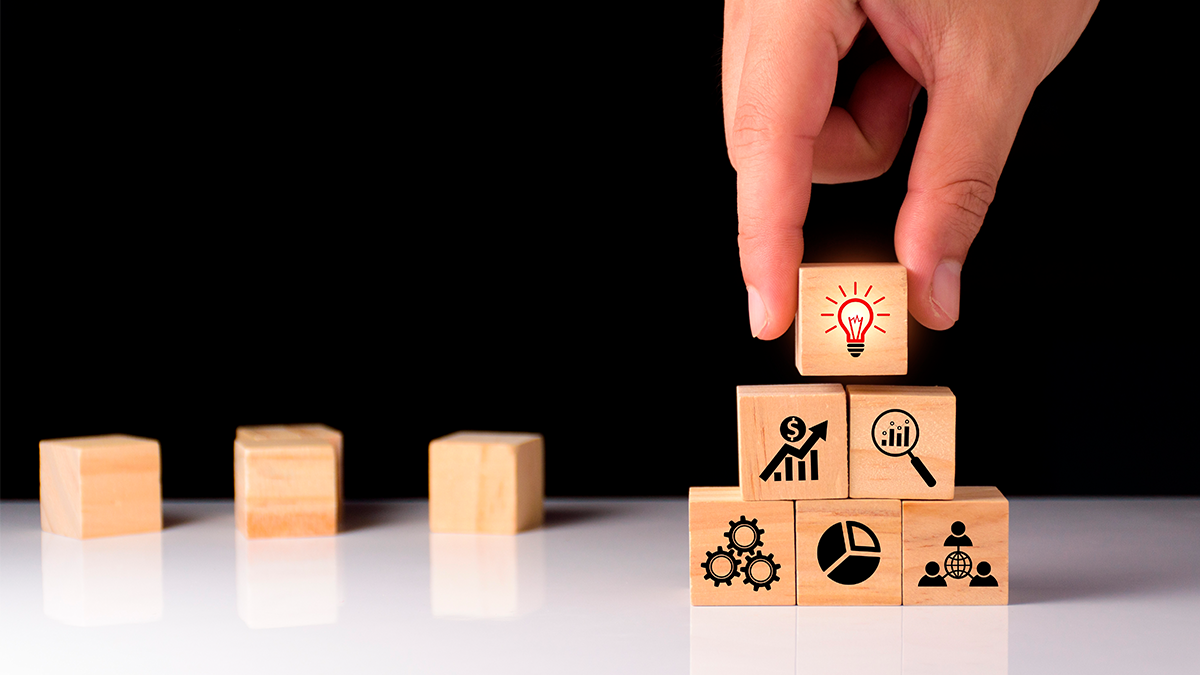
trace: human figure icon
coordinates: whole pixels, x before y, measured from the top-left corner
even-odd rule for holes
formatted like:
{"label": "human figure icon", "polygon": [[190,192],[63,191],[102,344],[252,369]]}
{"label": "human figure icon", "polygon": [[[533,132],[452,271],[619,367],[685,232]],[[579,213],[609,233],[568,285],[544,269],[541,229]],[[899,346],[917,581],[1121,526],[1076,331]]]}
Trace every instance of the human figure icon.
{"label": "human figure icon", "polygon": [[972,578],[969,586],[974,587],[998,587],[998,582],[995,577],[991,576],[991,565],[986,561],[980,561],[977,567],[978,574]]}
{"label": "human figure icon", "polygon": [[945,539],[944,546],[952,546],[959,547],[968,546],[973,546],[971,539],[965,535],[965,524],[960,521],[955,521],[951,526],[951,530],[952,534]]}
{"label": "human figure icon", "polygon": [[937,562],[929,561],[925,567],[925,575],[918,582],[918,587],[946,587],[947,585],[943,575],[939,575],[940,568]]}

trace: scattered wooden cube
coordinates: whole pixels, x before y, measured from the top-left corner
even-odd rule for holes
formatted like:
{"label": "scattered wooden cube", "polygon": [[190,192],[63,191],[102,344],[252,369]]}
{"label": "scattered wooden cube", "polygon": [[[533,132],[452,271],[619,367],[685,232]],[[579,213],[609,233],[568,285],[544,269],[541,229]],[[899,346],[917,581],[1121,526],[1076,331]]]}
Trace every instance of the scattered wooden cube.
{"label": "scattered wooden cube", "polygon": [[846,388],[849,401],[849,496],[855,498],[951,499],[954,495],[956,398],[949,388],[928,386],[875,386],[851,385]]}
{"label": "scattered wooden cube", "polygon": [[327,441],[315,439],[292,440],[235,440],[234,474],[235,504],[235,520],[239,531],[248,538],[295,537],[336,535],[338,528],[337,458],[334,445]]}
{"label": "scattered wooden cube", "polygon": [[690,585],[692,605],[796,605],[794,506],[790,501],[743,501],[738,487],[692,487],[689,492]]}
{"label": "scattered wooden cube", "polygon": [[841,384],[779,385],[741,386],[737,387],[741,499],[748,501],[846,498],[848,493],[847,462],[847,419],[845,393]]}
{"label": "scattered wooden cube", "polygon": [[510,534],[538,527],[544,522],[544,446],[542,435],[526,433],[499,433],[462,431],[433,440],[429,446],[429,473],[430,527],[432,532]]}
{"label": "scattered wooden cube", "polygon": [[40,503],[42,530],[80,539],[158,531],[162,530],[160,448],[157,440],[115,434],[98,436],[45,440],[40,442]]}
{"label": "scattered wooden cube", "polygon": [[799,270],[799,299],[796,330],[796,364],[800,374],[808,376],[875,375],[902,375],[907,373],[907,279],[905,267],[896,263],[863,263],[859,264],[801,264]]}
{"label": "scattered wooden cube", "polygon": [[1009,532],[1009,507],[1007,499],[994,487],[956,487],[953,501],[925,501],[907,500],[902,502],[904,551],[903,600],[904,605],[1007,605],[1009,586],[1008,552]]}
{"label": "scattered wooden cube", "polygon": [[236,430],[235,439],[256,441],[317,439],[329,442],[334,448],[336,460],[336,476],[338,519],[339,524],[343,508],[343,454],[343,434],[338,430],[323,424],[290,424],[283,425],[239,426]]}
{"label": "scattered wooden cube", "polygon": [[857,499],[795,501],[797,597],[798,605],[901,605],[902,546],[901,533],[901,502],[897,500]]}

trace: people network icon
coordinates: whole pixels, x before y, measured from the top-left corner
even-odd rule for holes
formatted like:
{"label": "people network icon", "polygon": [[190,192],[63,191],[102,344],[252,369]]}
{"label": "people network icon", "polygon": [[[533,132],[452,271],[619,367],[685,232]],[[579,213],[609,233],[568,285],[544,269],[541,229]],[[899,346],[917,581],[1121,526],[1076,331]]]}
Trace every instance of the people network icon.
{"label": "people network icon", "polygon": [[[962,547],[973,547],[973,543],[966,533],[966,525],[960,521],[955,521],[951,526],[951,533],[944,542],[945,547],[953,546],[955,550],[949,553],[941,566],[935,561],[929,561],[925,567],[925,575],[917,582],[920,587],[947,587],[947,576],[958,581],[970,577],[969,587],[998,587],[998,581],[991,574],[991,564],[986,561],[980,561],[974,569],[976,574],[972,575],[973,561]],[[942,567],[946,571],[940,574]]]}

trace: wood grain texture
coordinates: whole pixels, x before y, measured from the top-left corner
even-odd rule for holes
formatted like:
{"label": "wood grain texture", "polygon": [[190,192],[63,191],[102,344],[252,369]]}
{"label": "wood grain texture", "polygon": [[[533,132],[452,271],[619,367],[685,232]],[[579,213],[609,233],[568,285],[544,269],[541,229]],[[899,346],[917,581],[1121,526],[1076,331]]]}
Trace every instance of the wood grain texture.
{"label": "wood grain texture", "polygon": [[[954,394],[946,387],[851,385],[846,387],[849,404],[849,495],[853,498],[952,499],[954,495],[956,402]],[[908,456],[900,453],[909,448],[935,479],[935,486],[929,487]],[[875,446],[872,435],[873,429],[882,445],[891,455],[885,453]],[[901,409],[911,417],[912,424],[901,414],[886,411]],[[911,440],[907,447],[899,442],[907,431]],[[886,445],[894,431],[896,445]]]}
{"label": "wood grain texture", "polygon": [[[953,501],[927,501],[907,500],[902,502],[904,552],[903,605],[1002,605],[1008,603],[1009,581],[1009,503],[996,487],[957,487]],[[963,575],[948,574],[958,562],[950,557],[958,551],[969,556],[970,564]],[[944,585],[922,586],[920,581],[927,577],[940,577]],[[957,521],[964,527],[959,536],[952,529]],[[985,562],[990,568],[990,574],[984,575],[981,569]],[[982,585],[990,579],[995,579],[996,586]]]}
{"label": "wood grain texture", "polygon": [[[799,605],[900,605],[902,564],[901,505],[900,500],[858,499],[795,501],[797,579],[797,601]],[[858,562],[866,560],[873,564],[877,558],[879,564],[865,580],[851,584],[840,583],[834,579],[846,580],[838,572],[838,568],[849,563],[848,571]],[[829,541],[844,542],[844,557],[823,568],[817,552],[822,537],[829,537]],[[876,541],[863,531],[864,527],[875,535]],[[878,552],[872,550],[877,539]]]}
{"label": "wood grain texture", "polygon": [[[795,605],[796,599],[794,506],[791,501],[743,501],[738,487],[692,487],[689,492],[689,572],[692,605]],[[778,580],[770,581],[771,565],[777,566],[774,572]],[[749,582],[755,578],[764,585]]]}
{"label": "wood grain texture", "polygon": [[338,522],[336,454],[333,444],[322,440],[309,439],[305,440],[236,440],[234,444],[235,520],[239,531],[248,538],[327,536],[338,534]]}
{"label": "wood grain texture", "polygon": [[[799,298],[796,333],[796,365],[800,373],[807,376],[879,375],[907,375],[908,336],[907,272],[902,265],[895,263],[861,263],[857,264],[801,264],[799,270]],[[849,326],[849,317],[856,309],[870,308],[871,324],[865,328],[858,357],[852,355],[847,334],[842,326]],[[838,315],[844,308],[843,320],[840,325]]]}
{"label": "wood grain texture", "polygon": [[[840,384],[743,385],[737,388],[739,478],[742,500],[844,499],[848,494],[847,453],[847,420],[845,392]],[[803,450],[811,437],[812,445],[804,457],[805,480],[799,480],[801,469],[798,458],[788,454],[763,481],[761,475],[787,445],[798,453]],[[789,430],[788,419],[794,416],[800,418],[804,427],[794,440],[785,435]],[[816,451],[818,460],[817,480],[811,480],[812,460],[810,453]],[[813,427],[825,423],[825,439],[814,436]],[[792,480],[788,480],[787,462],[792,465]]]}
{"label": "wood grain texture", "polygon": [[46,440],[39,443],[40,500],[42,527],[45,531],[81,539],[158,531],[162,529],[160,448],[157,440],[118,434]]}
{"label": "wood grain texture", "polygon": [[336,462],[336,477],[338,520],[340,524],[344,508],[343,503],[344,467],[344,441],[342,432],[324,424],[288,424],[281,425],[239,426],[236,430],[235,440],[250,440],[254,441],[319,439],[328,442],[334,447]]}
{"label": "wood grain texture", "polygon": [[540,434],[462,431],[431,441],[429,447],[429,475],[430,527],[432,532],[512,534],[541,526],[544,518],[544,441]]}

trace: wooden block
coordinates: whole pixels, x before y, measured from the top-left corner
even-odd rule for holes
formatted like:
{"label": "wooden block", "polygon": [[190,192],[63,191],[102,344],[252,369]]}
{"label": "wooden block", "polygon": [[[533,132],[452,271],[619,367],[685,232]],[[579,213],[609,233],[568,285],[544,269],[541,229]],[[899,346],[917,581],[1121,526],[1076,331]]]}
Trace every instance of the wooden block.
{"label": "wooden block", "polygon": [[338,513],[339,523],[343,509],[343,444],[343,434],[338,430],[323,424],[292,424],[284,425],[240,426],[236,429],[235,440],[252,440],[256,441],[317,439],[327,441],[334,447],[336,459],[336,478]]}
{"label": "wooden block", "polygon": [[905,267],[896,263],[863,263],[859,264],[801,264],[799,270],[799,298],[796,334],[796,365],[801,374],[809,376],[876,375],[902,375],[907,373],[907,279]]}
{"label": "wooden block", "polygon": [[690,587],[692,605],[796,605],[794,506],[790,501],[743,501],[737,487],[692,487],[689,492]]}
{"label": "wooden block", "polygon": [[795,502],[797,598],[798,605],[900,605],[902,564],[901,509],[900,500],[815,500]]}
{"label": "wooden block", "polygon": [[115,434],[99,436],[46,440],[40,441],[40,501],[42,530],[81,539],[107,536],[162,531],[160,448],[158,440]]}
{"label": "wooden block", "polygon": [[747,501],[845,498],[848,494],[847,461],[847,424],[845,394],[840,384],[741,386],[737,387],[739,440],[740,485],[742,498]]}
{"label": "wooden block", "polygon": [[1009,507],[1007,499],[994,487],[959,487],[955,488],[954,500],[945,501],[925,501],[907,500],[902,502],[904,552],[903,603],[907,605],[1007,605],[1009,576],[1008,561]]}
{"label": "wooden block", "polygon": [[951,499],[954,495],[956,398],[947,387],[850,385],[846,388],[849,401],[849,495],[853,498]]}
{"label": "wooden block", "polygon": [[432,532],[510,534],[538,527],[544,522],[544,446],[542,435],[527,433],[504,433],[463,431],[433,440],[429,446],[429,475],[430,527]]}
{"label": "wooden block", "polygon": [[235,440],[235,454],[234,458],[235,518],[238,530],[248,538],[296,537],[336,535],[338,529],[338,521],[336,453],[334,446],[327,441],[315,439],[294,440]]}

